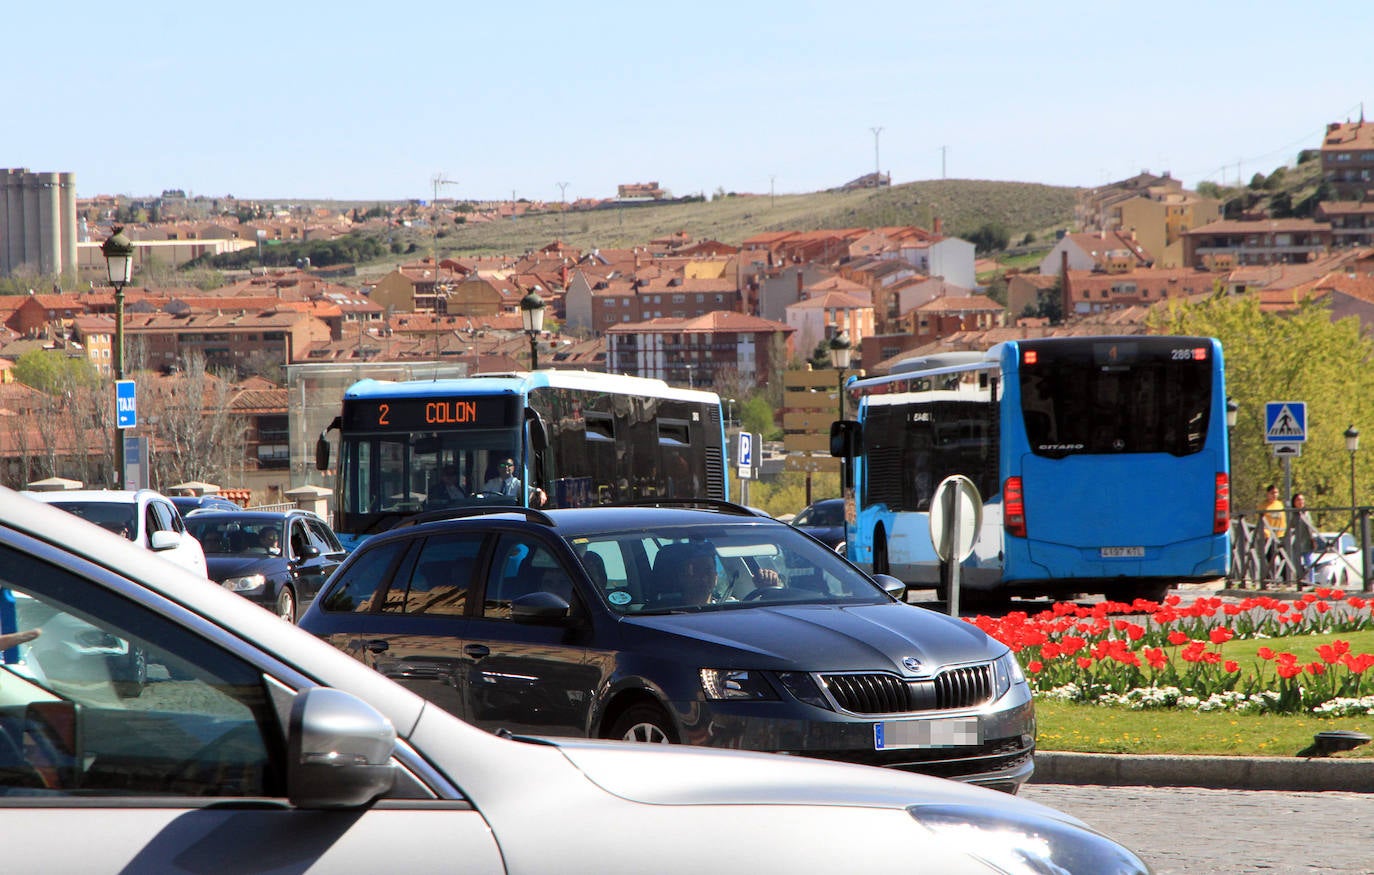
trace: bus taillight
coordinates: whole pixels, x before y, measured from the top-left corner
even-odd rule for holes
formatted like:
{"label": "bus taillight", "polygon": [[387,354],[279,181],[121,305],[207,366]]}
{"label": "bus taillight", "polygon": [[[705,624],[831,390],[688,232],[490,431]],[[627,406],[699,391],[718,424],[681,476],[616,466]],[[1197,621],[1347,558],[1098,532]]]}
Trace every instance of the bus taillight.
{"label": "bus taillight", "polygon": [[1215,499],[1214,534],[1223,534],[1229,531],[1231,507],[1229,488],[1229,477],[1226,472],[1216,473],[1215,482]]}
{"label": "bus taillight", "polygon": [[1018,476],[1008,477],[1004,484],[1003,498],[1004,528],[1008,534],[1019,537],[1026,537],[1026,525],[1022,478]]}

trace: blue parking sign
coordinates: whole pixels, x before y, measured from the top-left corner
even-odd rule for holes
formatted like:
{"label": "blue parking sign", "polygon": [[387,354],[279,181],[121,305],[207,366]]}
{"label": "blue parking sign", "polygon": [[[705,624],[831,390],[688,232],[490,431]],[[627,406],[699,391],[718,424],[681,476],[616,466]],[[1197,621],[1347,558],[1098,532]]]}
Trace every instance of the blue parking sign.
{"label": "blue parking sign", "polygon": [[134,428],[137,423],[136,398],[136,386],[134,380],[117,380],[116,385],[117,428],[121,429]]}

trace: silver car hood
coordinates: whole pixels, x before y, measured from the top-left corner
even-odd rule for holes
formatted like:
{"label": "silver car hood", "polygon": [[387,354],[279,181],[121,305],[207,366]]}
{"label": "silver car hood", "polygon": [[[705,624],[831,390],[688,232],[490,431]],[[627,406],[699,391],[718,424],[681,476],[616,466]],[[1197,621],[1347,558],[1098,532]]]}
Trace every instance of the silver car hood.
{"label": "silver car hood", "polygon": [[[970,805],[983,809],[1012,808],[1023,813],[1035,803],[974,785],[895,770],[773,754],[681,746],[641,745],[616,741],[552,738],[543,740],[558,747],[577,769],[603,790],[627,800],[648,804],[790,804],[905,809],[915,804]],[[1045,806],[1036,806],[1041,815],[1080,825],[1080,821]]]}

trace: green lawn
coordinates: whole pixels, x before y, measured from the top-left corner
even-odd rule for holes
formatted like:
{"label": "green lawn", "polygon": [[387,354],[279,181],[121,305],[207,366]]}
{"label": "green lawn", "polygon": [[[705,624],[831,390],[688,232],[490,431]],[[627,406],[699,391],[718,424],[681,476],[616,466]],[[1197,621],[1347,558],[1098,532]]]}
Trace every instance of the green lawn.
{"label": "green lawn", "polygon": [[[1202,713],[1170,710],[1135,711],[1122,708],[1037,700],[1038,749],[1048,751],[1175,755],[1298,756],[1310,745],[1316,732],[1331,730],[1355,730],[1374,737],[1374,717],[1354,718],[1322,718],[1302,716],[1245,715],[1223,712]],[[1335,757],[1374,758],[1374,741]]]}
{"label": "green lawn", "polygon": [[[1054,751],[1172,755],[1300,756],[1318,731],[1353,730],[1374,736],[1374,716],[1337,718],[1289,715],[1244,715],[1227,712],[1202,713],[1177,710],[1139,710],[1037,699],[1038,745],[1041,750]],[[1264,645],[1277,652],[1291,651],[1304,663],[1317,660],[1316,647],[1339,639],[1349,642],[1354,653],[1374,651],[1374,631],[1355,632],[1262,639],[1233,640],[1217,647],[1227,659],[1235,659],[1247,673],[1259,662],[1256,651]],[[1336,757],[1374,758],[1374,741]],[[1268,665],[1268,676],[1273,678],[1273,666]]]}

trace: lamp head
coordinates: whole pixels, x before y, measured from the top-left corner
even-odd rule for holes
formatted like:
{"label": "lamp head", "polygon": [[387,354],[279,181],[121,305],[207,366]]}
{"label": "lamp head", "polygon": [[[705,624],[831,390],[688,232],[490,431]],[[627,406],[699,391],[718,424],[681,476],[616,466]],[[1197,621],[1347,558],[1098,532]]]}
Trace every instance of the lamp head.
{"label": "lamp head", "polygon": [[121,287],[131,281],[134,247],[128,237],[124,235],[122,226],[114,226],[112,235],[101,245],[101,251],[107,262],[108,277],[112,286]]}
{"label": "lamp head", "polygon": [[534,334],[541,331],[544,317],[545,304],[542,298],[536,293],[531,291],[520,300],[519,304],[524,330],[528,333]]}
{"label": "lamp head", "polygon": [[840,331],[833,336],[829,342],[829,350],[832,366],[843,371],[849,367],[852,351],[852,345],[847,331]]}
{"label": "lamp head", "polygon": [[1358,451],[1359,441],[1359,433],[1351,423],[1344,433],[1347,450],[1352,453]]}

